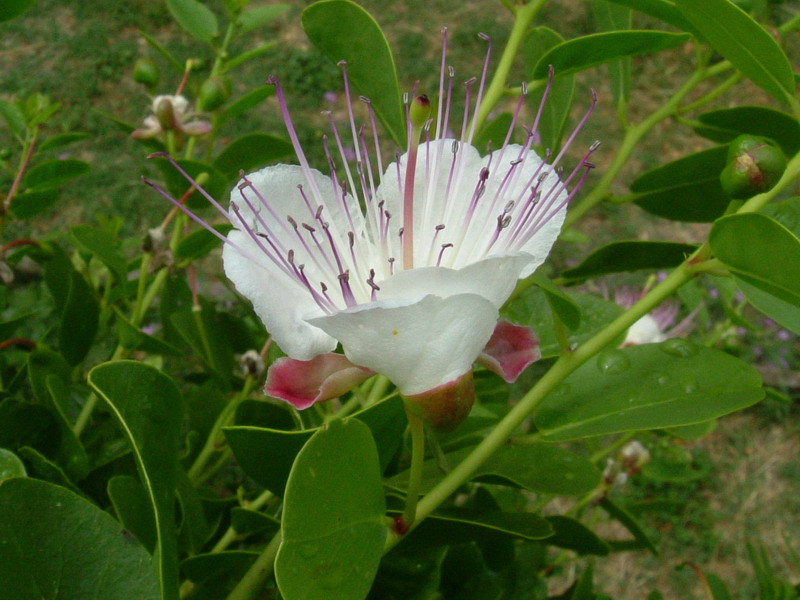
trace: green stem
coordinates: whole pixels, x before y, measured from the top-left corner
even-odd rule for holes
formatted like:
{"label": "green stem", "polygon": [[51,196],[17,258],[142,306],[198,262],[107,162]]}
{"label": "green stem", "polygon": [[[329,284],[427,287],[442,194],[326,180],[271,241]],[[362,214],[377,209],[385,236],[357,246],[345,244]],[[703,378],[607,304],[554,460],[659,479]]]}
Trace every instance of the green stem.
{"label": "green stem", "polygon": [[514,60],[530,24],[541,9],[546,0],[533,0],[527,4],[510,7],[514,14],[514,23],[510,35],[492,79],[486,90],[474,123],[475,131],[480,131],[487,117],[498,101],[503,96],[508,75]]}
{"label": "green stem", "polygon": [[385,394],[389,386],[390,382],[385,376],[379,374],[376,377],[366,401],[365,406],[370,406],[382,398]]}
{"label": "green stem", "polygon": [[250,568],[231,593],[227,596],[226,600],[249,600],[257,597],[264,584],[274,570],[275,557],[281,544],[282,537],[281,532],[278,532],[258,557],[255,562]]}
{"label": "green stem", "polygon": [[736,72],[714,89],[695,101],[679,108],[676,112],[676,114],[683,114],[697,109],[717,98],[742,79],[742,75],[740,72]]}
{"label": "green stem", "polygon": [[[441,482],[419,501],[412,529],[428,516],[465,482],[469,480],[472,474],[511,437],[514,432],[530,415],[553,389],[580,366],[611,343],[636,321],[672,294],[691,277],[686,267],[709,253],[705,243],[692,256],[628,310],[586,342],[571,352],[561,355],[551,368],[527,393],[468,456],[448,473]],[[385,552],[395,546],[403,538],[391,535],[386,539]]]}
{"label": "green stem", "polygon": [[412,449],[409,481],[406,496],[406,503],[403,516],[405,528],[410,529],[413,525],[416,515],[424,462],[424,444],[425,438],[424,423],[421,417],[414,413],[414,408],[407,405],[406,410],[411,435]]}
{"label": "green stem", "polygon": [[[210,553],[216,553],[221,552],[224,550],[239,537],[239,535],[232,526],[231,526],[210,551]],[[243,507],[249,510],[258,511],[270,500],[275,496],[268,490],[266,490],[250,503],[243,503]]]}

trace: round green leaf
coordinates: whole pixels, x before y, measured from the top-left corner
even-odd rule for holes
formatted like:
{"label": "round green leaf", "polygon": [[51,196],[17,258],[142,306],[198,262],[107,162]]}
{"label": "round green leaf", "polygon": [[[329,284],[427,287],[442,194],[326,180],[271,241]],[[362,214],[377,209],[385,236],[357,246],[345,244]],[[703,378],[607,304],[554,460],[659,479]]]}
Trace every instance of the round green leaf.
{"label": "round green leaf", "polygon": [[197,39],[207,42],[211,42],[219,33],[219,27],[215,14],[204,4],[196,0],[166,0],[167,7],[180,26],[191,35]]}
{"label": "round green leaf", "polygon": [[0,543],[0,596],[17,600],[74,600],[80,598],[101,598],[105,600],[158,600],[162,598],[148,553],[122,526],[104,511],[68,490],[42,481],[26,478],[13,478],[0,485],[0,540],[7,543]]}
{"label": "round green leaf", "polygon": [[0,448],[0,483],[7,479],[14,477],[25,477],[27,474],[23,462],[11,451],[4,448]]}
{"label": "round green leaf", "polygon": [[280,591],[286,600],[324,600],[334,597],[338,600],[362,600],[366,597],[378,568],[386,536],[385,507],[377,450],[368,427],[355,418],[344,421],[334,421],[314,434],[298,455],[290,475],[285,496],[282,523],[283,539],[276,558],[275,573]]}
{"label": "round green leaf", "polygon": [[184,412],[180,391],[170,378],[153,367],[142,363],[130,361],[119,361],[101,364],[89,372],[88,381],[113,414],[131,444],[142,483],[148,495],[156,521],[158,569],[162,598],[176,598],[178,594],[178,574],[176,536],[174,519],[176,474]]}
{"label": "round green leaf", "polygon": [[763,214],[751,213],[728,216],[717,221],[711,231],[709,240],[714,253],[736,276],[737,284],[751,303],[757,308],[792,331],[800,332],[800,243],[800,239],[783,225]]}
{"label": "round green leaf", "polygon": [[702,422],[745,408],[759,401],[764,395],[759,374],[747,364],[723,352],[698,346],[687,340],[671,339],[659,344],[647,344],[619,350],[606,350],[582,365],[548,396],[534,413],[534,421],[544,440],[563,441],[621,432],[679,426]]}
{"label": "round green leaf", "polygon": [[581,37],[564,42],[551,49],[540,58],[533,72],[534,79],[546,79],[551,64],[554,68],[556,76],[562,76],[615,60],[621,57],[652,53],[682,45],[690,39],[690,35],[655,31],[621,31],[594,34]]}
{"label": "round green leaf", "polygon": [[391,137],[399,147],[405,147],[406,129],[396,68],[390,47],[379,25],[369,13],[350,0],[322,0],[307,7],[302,14],[302,25],[312,43],[335,64],[342,60],[347,61],[347,71],[350,82],[358,93],[370,99],[375,112]]}
{"label": "round green leaf", "polygon": [[255,133],[246,135],[235,140],[222,151],[214,162],[214,167],[224,174],[230,180],[237,179],[240,170],[248,171],[266,166],[268,163],[292,153],[292,147],[289,142],[281,138],[267,134]]}
{"label": "round green leaf", "polygon": [[647,172],[637,178],[630,186],[633,195],[632,199],[639,206],[650,213],[672,220],[688,222],[710,222],[722,215],[727,207],[730,200],[720,185],[719,176],[726,164],[727,146],[719,146],[678,159]]}

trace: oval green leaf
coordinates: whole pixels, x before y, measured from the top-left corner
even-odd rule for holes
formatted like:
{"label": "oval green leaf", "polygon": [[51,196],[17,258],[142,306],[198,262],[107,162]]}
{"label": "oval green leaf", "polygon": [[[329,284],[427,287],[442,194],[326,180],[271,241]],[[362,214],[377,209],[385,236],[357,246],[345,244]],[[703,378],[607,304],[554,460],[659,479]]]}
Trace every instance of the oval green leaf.
{"label": "oval green leaf", "polygon": [[664,428],[703,422],[747,407],[761,400],[764,394],[758,373],[748,365],[726,353],[698,346],[687,340],[673,339],[657,344],[647,344],[619,350],[606,350],[582,365],[548,396],[534,413],[534,421],[543,439],[550,441],[564,441],[628,431]]}
{"label": "oval green leaf", "polygon": [[678,265],[697,248],[693,245],[670,242],[652,241],[621,241],[611,243],[594,251],[578,265],[562,272],[563,277],[574,280],[583,280],[608,274],[634,271],[644,269],[661,269],[670,268]]}
{"label": "oval green leaf", "polygon": [[22,220],[31,218],[51,208],[59,199],[59,189],[48,189],[41,191],[32,191],[19,194],[14,196],[10,209],[16,218]]}
{"label": "oval green leaf", "polygon": [[779,144],[787,156],[792,156],[800,150],[800,123],[789,114],[771,108],[760,106],[740,106],[728,109],[721,109],[705,113],[697,118],[702,125],[694,128],[697,133],[707,138],[720,143],[727,143],[732,141],[741,134],[747,134],[767,137],[772,139]]}
{"label": "oval green leaf", "polygon": [[672,1],[664,0],[604,0],[604,1],[629,8],[653,17],[671,25],[680,30],[690,32],[694,32],[695,30],[689,21],[686,20],[677,9]]}
{"label": "oval green leaf", "polygon": [[710,233],[710,241],[713,252],[736,276],[737,284],[748,299],[754,306],[788,329],[800,334],[800,239],[783,225],[763,214],[752,213],[748,214],[731,215],[716,222]]}
{"label": "oval green leaf", "polygon": [[690,39],[690,35],[655,31],[621,31],[593,34],[566,41],[551,49],[540,58],[533,73],[535,79],[545,79],[548,75],[549,65],[554,66],[556,77],[576,72],[627,56],[633,56],[651,53],[682,45]]}
{"label": "oval green leaf", "polygon": [[45,161],[39,164],[30,169],[25,176],[25,183],[29,191],[39,191],[57,188],[73,179],[85,174],[90,170],[89,164],[83,161],[71,159]]}
{"label": "oval green leaf", "polygon": [[745,12],[729,0],[676,0],[675,4],[678,9],[704,37],[713,48],[732,63],[747,77],[778,100],[797,106],[796,87],[791,66],[786,55],[771,35]]}
{"label": "oval green leaf", "polygon": [[246,135],[235,140],[222,151],[214,162],[214,167],[224,174],[230,180],[237,179],[240,170],[248,172],[256,168],[264,167],[269,163],[292,153],[292,146],[287,140],[268,134],[255,133]]}
{"label": "oval green leaf", "polygon": [[217,118],[217,125],[220,127],[229,120],[237,118],[266,99],[274,94],[275,88],[272,86],[264,85],[253,90],[236,99],[227,106]]}
{"label": "oval green leaf", "polygon": [[180,26],[188,33],[200,41],[211,42],[219,33],[219,27],[215,14],[204,4],[196,0],[166,0],[167,7]]}
{"label": "oval green leaf", "polygon": [[0,448],[0,485],[4,481],[13,477],[25,477],[27,474],[23,462],[11,451],[5,448]]}
{"label": "oval green leaf", "polygon": [[15,478],[0,484],[0,539],[7,543],[0,544],[0,582],[3,596],[17,600],[71,600],[79,598],[102,598],[106,600],[160,600],[161,596],[148,553],[122,526],[104,511],[69,490],[38,480],[27,478]]}
{"label": "oval green leaf", "polygon": [[69,132],[49,137],[42,142],[39,147],[39,151],[43,151],[61,147],[90,137],[90,134],[85,132]]}
{"label": "oval green leaf", "polygon": [[689,155],[656,168],[641,175],[631,184],[632,200],[643,209],[658,216],[677,221],[688,222],[711,222],[723,214],[730,200],[723,190],[719,181],[719,175],[726,163],[727,146],[719,146]]}
{"label": "oval green leaf", "polygon": [[314,434],[298,455],[288,480],[282,518],[282,542],[275,561],[275,575],[280,591],[286,600],[324,600],[334,597],[340,600],[362,600],[366,597],[378,568],[387,532],[384,520],[385,506],[377,449],[367,426],[351,417],[345,421],[334,421]]}
{"label": "oval green leaf", "polygon": [[68,292],[60,319],[58,338],[59,349],[66,360],[73,365],[77,365],[85,358],[92,346],[98,330],[100,309],[99,304],[93,292],[82,275],[74,269],[70,271]]}
{"label": "oval green leaf", "polygon": [[272,4],[274,5],[258,6],[245,10],[241,13],[236,21],[240,33],[246,33],[263,26],[273,20],[285,13],[290,7],[290,5],[284,4]]}
{"label": "oval green leaf", "polygon": [[312,43],[335,64],[343,60],[347,61],[347,71],[350,82],[357,92],[371,100],[374,111],[395,143],[401,147],[405,147],[406,129],[396,68],[390,47],[379,25],[369,13],[350,0],[322,0],[307,7],[302,14],[302,25]]}
{"label": "oval green leaf", "polygon": [[[181,260],[193,261],[207,256],[211,251],[222,243],[220,239],[205,229],[199,229],[182,239],[175,251],[175,257]],[[234,227],[230,224],[226,223],[213,226],[214,229],[224,236]]]}
{"label": "oval green leaf", "polygon": [[125,286],[128,272],[126,261],[119,251],[119,242],[107,231],[88,226],[82,225],[73,227],[69,230],[73,237],[83,249],[96,256],[109,270],[116,278],[118,283]]}
{"label": "oval green leaf", "polygon": [[142,484],[148,495],[156,522],[157,550],[155,558],[162,600],[172,600],[178,597],[178,574],[176,537],[174,516],[177,461],[180,448],[184,411],[180,392],[172,379],[151,366],[133,361],[118,361],[101,364],[89,372],[88,381],[116,419],[131,444]]}

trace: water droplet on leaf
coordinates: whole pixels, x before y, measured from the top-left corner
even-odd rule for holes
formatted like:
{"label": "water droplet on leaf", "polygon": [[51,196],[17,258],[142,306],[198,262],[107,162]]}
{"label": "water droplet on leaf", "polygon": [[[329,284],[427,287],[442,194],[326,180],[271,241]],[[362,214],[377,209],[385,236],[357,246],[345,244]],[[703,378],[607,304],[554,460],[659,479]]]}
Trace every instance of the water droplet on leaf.
{"label": "water droplet on leaf", "polygon": [[699,347],[691,341],[680,338],[672,338],[659,344],[660,349],[666,353],[676,356],[685,358],[696,355],[699,351]]}
{"label": "water droplet on leaf", "polygon": [[627,370],[630,365],[630,361],[627,355],[621,351],[615,349],[605,351],[600,353],[597,358],[597,366],[601,373],[605,375],[611,375],[620,374]]}

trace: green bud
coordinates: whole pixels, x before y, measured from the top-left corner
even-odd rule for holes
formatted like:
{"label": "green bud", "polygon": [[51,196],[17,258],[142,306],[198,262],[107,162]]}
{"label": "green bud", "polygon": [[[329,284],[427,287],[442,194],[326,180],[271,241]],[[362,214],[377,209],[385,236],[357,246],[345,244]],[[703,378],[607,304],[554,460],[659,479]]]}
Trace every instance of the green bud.
{"label": "green bud", "polygon": [[404,397],[406,407],[432,426],[436,430],[442,432],[449,432],[457,428],[469,415],[475,399],[474,384],[472,370],[458,378],[458,379],[423,393]]}
{"label": "green bud", "polygon": [[746,199],[769,190],[778,182],[786,168],[787,162],[785,155],[775,142],[767,138],[748,135],[741,135],[732,142],[728,150],[727,164],[720,176],[720,180],[723,190],[733,199]]}
{"label": "green bud", "polygon": [[5,160],[9,159],[12,155],[12,151],[11,149],[7,147],[2,147],[4,148],[0,148],[0,159]]}
{"label": "green bud", "polygon": [[429,99],[426,94],[422,94],[413,99],[410,105],[409,112],[411,122],[413,127],[420,128],[427,122],[430,117],[431,111],[431,104]]}
{"label": "green bud", "polygon": [[152,89],[158,85],[160,78],[160,72],[158,67],[155,62],[147,58],[141,58],[136,61],[133,70],[133,79],[138,83],[145,85],[147,88]]}
{"label": "green bud", "polygon": [[210,112],[220,107],[226,102],[230,95],[230,86],[226,86],[223,79],[216,77],[212,77],[203,82],[200,88],[197,98],[197,109],[204,112]]}

